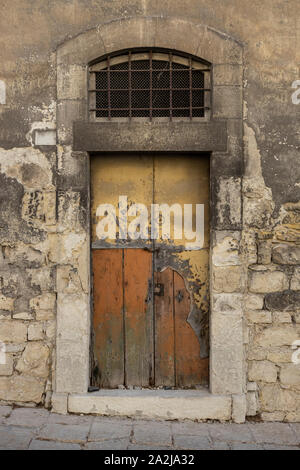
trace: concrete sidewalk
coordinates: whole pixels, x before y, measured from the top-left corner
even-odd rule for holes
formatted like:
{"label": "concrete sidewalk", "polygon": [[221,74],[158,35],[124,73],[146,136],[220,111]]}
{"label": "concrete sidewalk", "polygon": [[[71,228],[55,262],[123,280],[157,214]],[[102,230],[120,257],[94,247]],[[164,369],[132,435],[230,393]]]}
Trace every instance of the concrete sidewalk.
{"label": "concrete sidewalk", "polygon": [[44,409],[30,408],[12,408],[8,406],[0,406],[0,449],[59,450],[177,450],[264,450],[282,449],[291,450],[300,450],[300,423],[295,424],[279,423],[260,423],[232,424],[159,421],[146,421],[129,419],[71,415],[65,416],[51,413]]}

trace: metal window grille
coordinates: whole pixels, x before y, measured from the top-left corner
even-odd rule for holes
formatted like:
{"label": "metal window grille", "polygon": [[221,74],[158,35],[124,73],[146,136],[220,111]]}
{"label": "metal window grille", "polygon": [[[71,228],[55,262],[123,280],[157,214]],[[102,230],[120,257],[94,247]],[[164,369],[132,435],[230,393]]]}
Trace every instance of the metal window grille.
{"label": "metal window grille", "polygon": [[99,120],[143,118],[153,119],[162,118],[171,120],[175,118],[186,118],[190,119],[207,117],[210,107],[210,69],[208,64],[187,56],[169,52],[162,52],[158,50],[149,50],[137,52],[130,51],[119,55],[108,56],[100,62],[91,66],[89,70],[90,74],[89,87],[89,105],[90,117]]}

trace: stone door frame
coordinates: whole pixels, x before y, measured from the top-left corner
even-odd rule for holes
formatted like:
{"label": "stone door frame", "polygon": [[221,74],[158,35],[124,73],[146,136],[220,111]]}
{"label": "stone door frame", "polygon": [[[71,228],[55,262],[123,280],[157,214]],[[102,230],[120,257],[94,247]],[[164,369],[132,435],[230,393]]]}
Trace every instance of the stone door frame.
{"label": "stone door frame", "polygon": [[[89,157],[89,151],[109,152],[114,151],[170,151],[211,152],[211,237],[210,282],[211,307],[210,318],[210,394],[215,395],[235,396],[245,409],[245,366],[243,332],[243,315],[242,298],[244,287],[242,281],[239,290],[232,293],[222,291],[222,277],[230,276],[233,267],[243,273],[243,260],[241,255],[242,205],[241,179],[243,164],[243,48],[240,43],[227,35],[207,26],[182,19],[167,17],[134,17],[123,19],[118,19],[82,33],[59,46],[57,50],[57,172],[58,202],[69,200],[77,201],[68,217],[63,210],[58,209],[59,243],[72,244],[72,258],[57,265],[57,325],[54,396],[80,393],[85,395],[89,385],[91,317],[90,300]],[[88,121],[87,82],[89,64],[104,55],[115,51],[140,47],[158,47],[191,54],[210,63],[212,70],[212,111],[210,120],[205,122],[147,123],[100,123]],[[67,281],[72,275],[80,277],[75,290]]]}

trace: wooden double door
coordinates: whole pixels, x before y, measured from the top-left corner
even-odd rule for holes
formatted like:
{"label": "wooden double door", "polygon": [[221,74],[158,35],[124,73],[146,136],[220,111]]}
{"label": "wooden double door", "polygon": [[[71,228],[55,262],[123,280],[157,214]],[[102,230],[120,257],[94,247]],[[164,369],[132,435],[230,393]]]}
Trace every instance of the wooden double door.
{"label": "wooden double door", "polygon": [[[206,385],[208,380],[208,315],[209,309],[208,286],[209,234],[209,155],[117,155],[96,155],[91,158],[91,192],[93,303],[93,357],[92,376],[93,384],[102,388],[139,387],[193,388],[198,385]],[[153,204],[182,207],[182,237],[178,228],[180,221],[171,210],[170,225],[162,218],[167,216],[159,212],[156,222],[159,229],[155,237],[151,231]],[[197,204],[204,208],[203,242],[201,246],[190,246],[191,240],[184,228],[184,217],[191,216],[191,223],[186,223],[190,230],[197,226]],[[134,237],[130,232],[130,223],[139,216],[144,207],[148,208],[148,227],[137,227]],[[127,205],[126,223],[128,228],[125,236],[121,234],[120,196],[126,197]],[[112,208],[116,208],[108,222],[107,238],[102,237],[98,225]],[[134,204],[138,204],[139,211],[129,212]],[[100,204],[107,204],[106,210],[99,210]],[[116,228],[115,237],[110,229]],[[185,205],[190,207],[185,214]]]}

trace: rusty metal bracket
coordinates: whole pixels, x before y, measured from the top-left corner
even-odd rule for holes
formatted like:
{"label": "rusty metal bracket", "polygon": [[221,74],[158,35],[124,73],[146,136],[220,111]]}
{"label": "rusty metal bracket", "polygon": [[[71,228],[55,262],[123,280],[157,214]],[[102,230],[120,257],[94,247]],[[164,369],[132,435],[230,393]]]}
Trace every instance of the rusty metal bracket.
{"label": "rusty metal bracket", "polygon": [[176,298],[177,302],[179,303],[183,300],[184,296],[183,292],[180,290],[179,290],[175,298]]}

